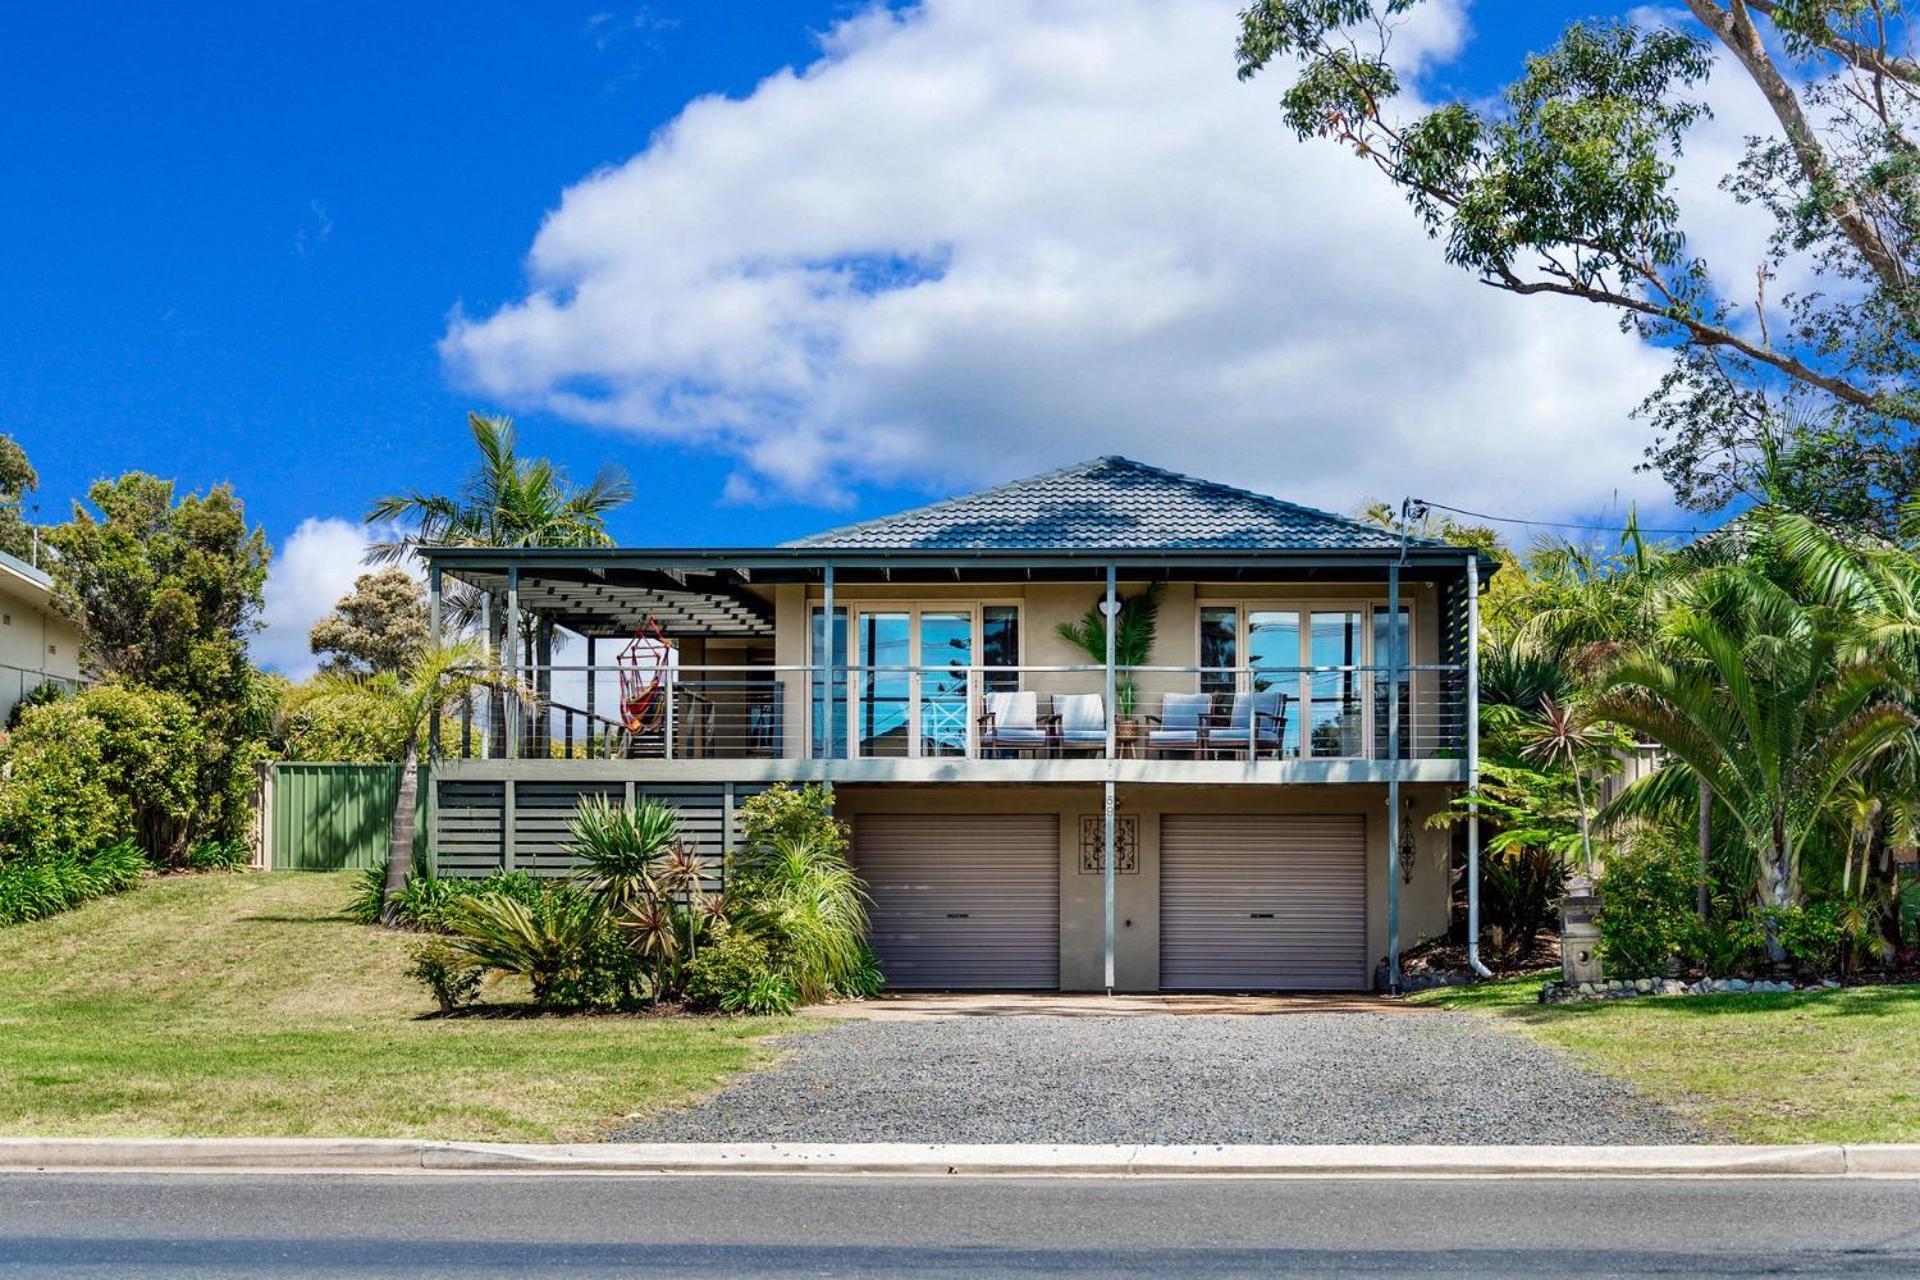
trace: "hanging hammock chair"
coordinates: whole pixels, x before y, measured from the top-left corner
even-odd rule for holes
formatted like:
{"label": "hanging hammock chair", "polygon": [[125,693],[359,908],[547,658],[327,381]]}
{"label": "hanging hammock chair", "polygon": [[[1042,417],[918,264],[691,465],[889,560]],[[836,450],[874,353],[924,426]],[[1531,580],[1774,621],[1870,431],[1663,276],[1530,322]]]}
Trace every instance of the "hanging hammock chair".
{"label": "hanging hammock chair", "polygon": [[655,619],[649,615],[619,654],[617,662],[620,690],[620,713],[623,726],[629,735],[640,735],[661,727],[665,715],[666,684],[672,663],[673,649]]}

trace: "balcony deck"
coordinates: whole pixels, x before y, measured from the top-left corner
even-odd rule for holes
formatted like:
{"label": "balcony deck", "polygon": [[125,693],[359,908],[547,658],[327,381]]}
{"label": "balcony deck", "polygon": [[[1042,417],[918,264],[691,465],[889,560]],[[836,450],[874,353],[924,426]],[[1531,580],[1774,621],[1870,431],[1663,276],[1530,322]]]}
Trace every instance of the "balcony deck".
{"label": "balcony deck", "polygon": [[[1421,665],[1400,670],[1398,741],[1387,731],[1393,694],[1384,668],[1116,668],[1111,696],[1105,667],[873,668],[675,667],[643,681],[612,667],[540,668],[517,697],[499,693],[454,710],[441,729],[437,775],[448,780],[524,779],[703,783],[801,781],[847,783],[1177,783],[1247,785],[1465,781],[1464,668]],[[1110,727],[1104,712],[1110,697],[1122,709]]]}

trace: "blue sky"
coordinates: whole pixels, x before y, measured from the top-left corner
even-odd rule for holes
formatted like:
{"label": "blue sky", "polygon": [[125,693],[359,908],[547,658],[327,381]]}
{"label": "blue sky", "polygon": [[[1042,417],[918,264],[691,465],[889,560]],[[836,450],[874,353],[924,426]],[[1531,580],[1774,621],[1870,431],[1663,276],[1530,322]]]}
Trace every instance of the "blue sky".
{"label": "blue sky", "polygon": [[[755,91],[766,76],[822,59],[821,37],[863,10],[835,0],[627,5],[469,1],[427,4],[30,6],[12,14],[0,57],[0,151],[9,178],[0,223],[0,425],[23,442],[42,474],[41,517],[52,521],[93,478],[141,467],[194,487],[230,480],[278,545],[309,518],[357,519],[371,496],[396,487],[449,487],[467,464],[466,409],[514,410],[528,451],[551,454],[583,477],[609,459],[629,468],[643,496],[614,522],[623,542],[744,544],[775,540],[1037,467],[1121,451],[1332,506],[1435,484],[1425,495],[1558,516],[1618,509],[1638,436],[1563,488],[1468,486],[1433,471],[1358,470],[1349,482],[1322,451],[1353,446],[1372,459],[1404,452],[1404,437],[1368,441],[1370,383],[1424,340],[1322,315],[1337,292],[1360,317],[1409,309],[1389,292],[1405,273],[1364,242],[1323,279],[1278,259],[1263,294],[1176,309],[1193,280],[1235,273],[1236,237],[1278,245],[1327,231],[1295,225],[1306,202],[1349,216],[1318,174],[1346,161],[1280,136],[1272,82],[1232,86],[1228,2],[1191,0],[1206,80],[1249,124],[1225,130],[1194,123],[1209,148],[1140,149],[1145,192],[1193,182],[1171,166],[1264,168],[1280,173],[1268,214],[1213,226],[1177,204],[1105,244],[1102,208],[1122,222],[1151,203],[1125,193],[1133,143],[1099,133],[1100,96],[1062,108],[1007,48],[1073,37],[1056,8],[1004,5],[938,0],[933,18],[839,30],[828,58],[841,68]],[[1076,390],[1140,362],[1132,333],[1086,347],[1009,328],[1077,289],[1092,312],[1169,310],[1152,350],[1248,311],[1290,311],[1309,334],[1357,332],[1310,362],[1335,385],[1306,420],[1289,420],[1285,396],[1261,392],[1251,428],[1206,405],[1222,384],[1267,375],[1272,351],[1303,359],[1298,327],[1243,353],[1129,426]],[[891,196],[938,181],[937,154],[966,141],[972,118],[935,86],[894,121],[872,94],[916,98],[916,57],[978,72],[981,130],[1006,130],[985,166],[1059,119],[1087,129],[1026,170],[1011,159],[997,183],[1040,188],[984,212],[934,220],[908,209],[891,235]],[[1428,78],[1433,92],[1484,94],[1585,7],[1483,0],[1468,9],[1471,37]],[[1463,421],[1515,400],[1570,405],[1641,357],[1623,350],[1610,367],[1560,369],[1551,385],[1499,390],[1500,379],[1540,376],[1538,355],[1475,374],[1459,392]],[[796,308],[734,331],[692,332],[727,305],[702,279],[758,287],[785,265],[801,284],[739,304]],[[858,218],[815,243],[793,189],[832,204],[840,156]],[[1045,175],[1116,155],[1088,179],[1113,193],[1052,216]],[[1141,243],[1179,242],[1188,232],[1213,255],[1201,268],[1164,277]],[[1112,65],[1065,74],[1060,96],[1136,75],[1120,43]],[[539,298],[559,306],[568,332],[528,344],[521,313]],[[686,227],[740,223],[739,240],[689,245],[689,271],[674,272]],[[925,297],[950,318],[965,297],[967,327],[877,310]],[[1052,290],[994,295],[988,281],[1047,274],[1066,260]],[[656,337],[601,353],[609,313]],[[1071,264],[1078,248],[1132,261],[1110,279]],[[704,94],[732,99],[694,111],[670,148],[657,134]],[[645,258],[624,261],[625,243],[661,229]],[[1539,306],[1516,318],[1516,344],[1538,327]],[[920,263],[876,284],[873,262]],[[1425,273],[1439,255],[1400,234]],[[1375,206],[1402,231],[1390,194],[1370,192]],[[1431,437],[1434,421],[1409,417],[1398,431]],[[1140,24],[1171,21],[1171,7],[1141,10]],[[1098,291],[1151,278],[1139,296]],[[980,12],[1005,24],[981,35]]]}

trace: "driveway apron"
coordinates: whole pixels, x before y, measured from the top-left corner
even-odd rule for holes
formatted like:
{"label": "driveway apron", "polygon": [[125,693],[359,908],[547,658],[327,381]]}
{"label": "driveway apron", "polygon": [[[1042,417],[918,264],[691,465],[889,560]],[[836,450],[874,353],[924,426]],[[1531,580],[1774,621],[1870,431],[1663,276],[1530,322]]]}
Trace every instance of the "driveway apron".
{"label": "driveway apron", "polygon": [[1297,1005],[1276,1016],[1134,1010],[1120,1016],[1020,1006],[1010,1011],[957,1011],[946,1017],[920,1009],[841,1021],[780,1039],[777,1065],[740,1078],[695,1106],[654,1116],[613,1137],[649,1141],[876,1141],[1090,1143],[1438,1143],[1572,1144],[1693,1142],[1706,1134],[1630,1089],[1467,1013],[1303,1012]]}

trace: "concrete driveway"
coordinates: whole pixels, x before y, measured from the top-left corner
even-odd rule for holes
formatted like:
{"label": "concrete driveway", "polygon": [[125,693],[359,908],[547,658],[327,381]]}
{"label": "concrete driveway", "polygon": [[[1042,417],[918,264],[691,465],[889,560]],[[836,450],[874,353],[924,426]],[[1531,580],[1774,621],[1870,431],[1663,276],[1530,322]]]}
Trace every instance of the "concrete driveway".
{"label": "concrete driveway", "polygon": [[1358,1007],[1316,1007],[1293,1000],[1271,1017],[1252,1008],[1100,1011],[1094,997],[960,998],[942,1012],[940,997],[876,1003],[864,1017],[802,1027],[778,1042],[784,1057],[774,1066],[739,1079],[702,1103],[643,1121],[615,1136],[630,1140],[1131,1143],[1660,1143],[1701,1141],[1705,1134],[1631,1090],[1471,1014]]}

